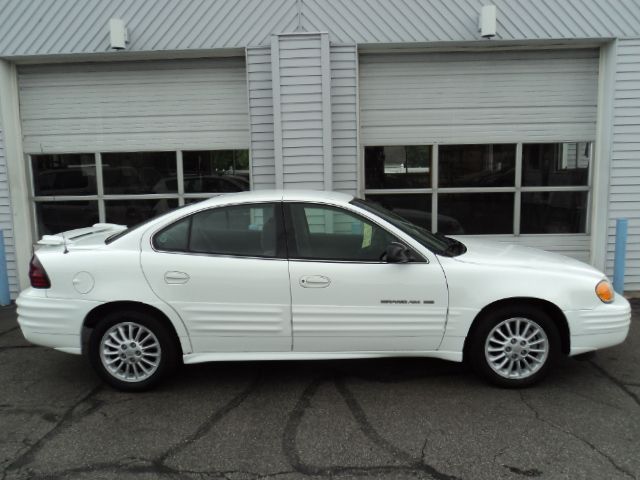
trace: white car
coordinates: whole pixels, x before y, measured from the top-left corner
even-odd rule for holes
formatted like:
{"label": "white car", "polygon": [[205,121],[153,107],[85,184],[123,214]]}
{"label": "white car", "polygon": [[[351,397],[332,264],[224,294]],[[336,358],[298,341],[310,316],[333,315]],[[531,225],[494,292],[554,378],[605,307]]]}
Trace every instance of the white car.
{"label": "white car", "polygon": [[260,191],[227,194],[175,210],[131,229],[106,223],[41,238],[30,267],[31,288],[24,290],[17,299],[19,323],[27,341],[73,354],[86,354],[101,377],[120,390],[148,389],[180,364],[230,360],[341,359],[402,356],[433,357],[459,362],[464,360],[497,385],[513,387],[530,385],[545,375],[558,355],[575,355],[622,343],[630,326],[630,303],[615,293],[604,275],[589,265],[555,254],[518,246],[435,235],[374,204],[343,194],[326,192]]}

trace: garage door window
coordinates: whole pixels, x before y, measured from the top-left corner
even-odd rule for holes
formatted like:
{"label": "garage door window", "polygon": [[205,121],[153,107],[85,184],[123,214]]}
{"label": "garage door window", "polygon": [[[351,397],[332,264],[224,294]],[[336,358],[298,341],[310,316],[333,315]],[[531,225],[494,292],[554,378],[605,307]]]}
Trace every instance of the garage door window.
{"label": "garage door window", "polygon": [[32,191],[38,236],[88,226],[98,222],[109,222],[131,226],[176,207],[222,193],[249,190],[249,163],[247,150],[201,151],[188,151],[58,154],[40,154],[31,156]]}
{"label": "garage door window", "polygon": [[[567,142],[563,143],[532,143],[453,145],[396,146],[392,147],[376,146],[365,147],[365,196],[415,223],[428,229],[446,234],[576,234],[587,233],[590,192],[590,176],[593,142]],[[426,152],[422,158],[428,158],[427,169],[412,172],[411,182],[372,181],[380,178],[381,168],[391,172],[380,159],[388,156],[387,152]],[[408,161],[396,168],[397,160],[393,168],[407,169]]]}

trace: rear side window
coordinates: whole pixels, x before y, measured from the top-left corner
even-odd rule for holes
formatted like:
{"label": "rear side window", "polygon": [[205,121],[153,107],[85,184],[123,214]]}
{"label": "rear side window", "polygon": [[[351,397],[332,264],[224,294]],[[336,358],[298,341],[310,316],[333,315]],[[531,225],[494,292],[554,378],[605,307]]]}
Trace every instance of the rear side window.
{"label": "rear side window", "polygon": [[207,254],[260,257],[284,257],[283,241],[280,234],[281,229],[279,215],[275,212],[280,212],[280,207],[273,204],[250,204],[216,208],[198,212],[175,223],[158,232],[153,238],[152,243],[157,250]]}

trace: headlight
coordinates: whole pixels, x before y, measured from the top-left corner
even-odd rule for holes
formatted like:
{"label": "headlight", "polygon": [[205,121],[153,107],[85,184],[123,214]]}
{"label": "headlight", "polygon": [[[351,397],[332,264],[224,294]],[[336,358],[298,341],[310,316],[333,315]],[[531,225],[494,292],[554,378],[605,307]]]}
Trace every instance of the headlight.
{"label": "headlight", "polygon": [[614,291],[611,285],[608,280],[602,279],[596,286],[595,290],[596,294],[601,301],[605,303],[609,303],[613,302],[614,298]]}

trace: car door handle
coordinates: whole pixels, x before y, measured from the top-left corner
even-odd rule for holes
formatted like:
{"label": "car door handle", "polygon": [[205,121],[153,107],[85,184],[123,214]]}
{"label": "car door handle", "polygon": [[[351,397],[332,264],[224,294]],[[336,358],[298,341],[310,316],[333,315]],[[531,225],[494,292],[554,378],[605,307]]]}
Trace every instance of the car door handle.
{"label": "car door handle", "polygon": [[309,276],[304,276],[300,278],[299,282],[302,287],[307,288],[325,288],[330,285],[331,281],[328,277],[320,275],[311,275]]}
{"label": "car door handle", "polygon": [[167,271],[164,276],[165,282],[168,284],[184,284],[189,281],[190,277],[187,273],[176,271]]}

